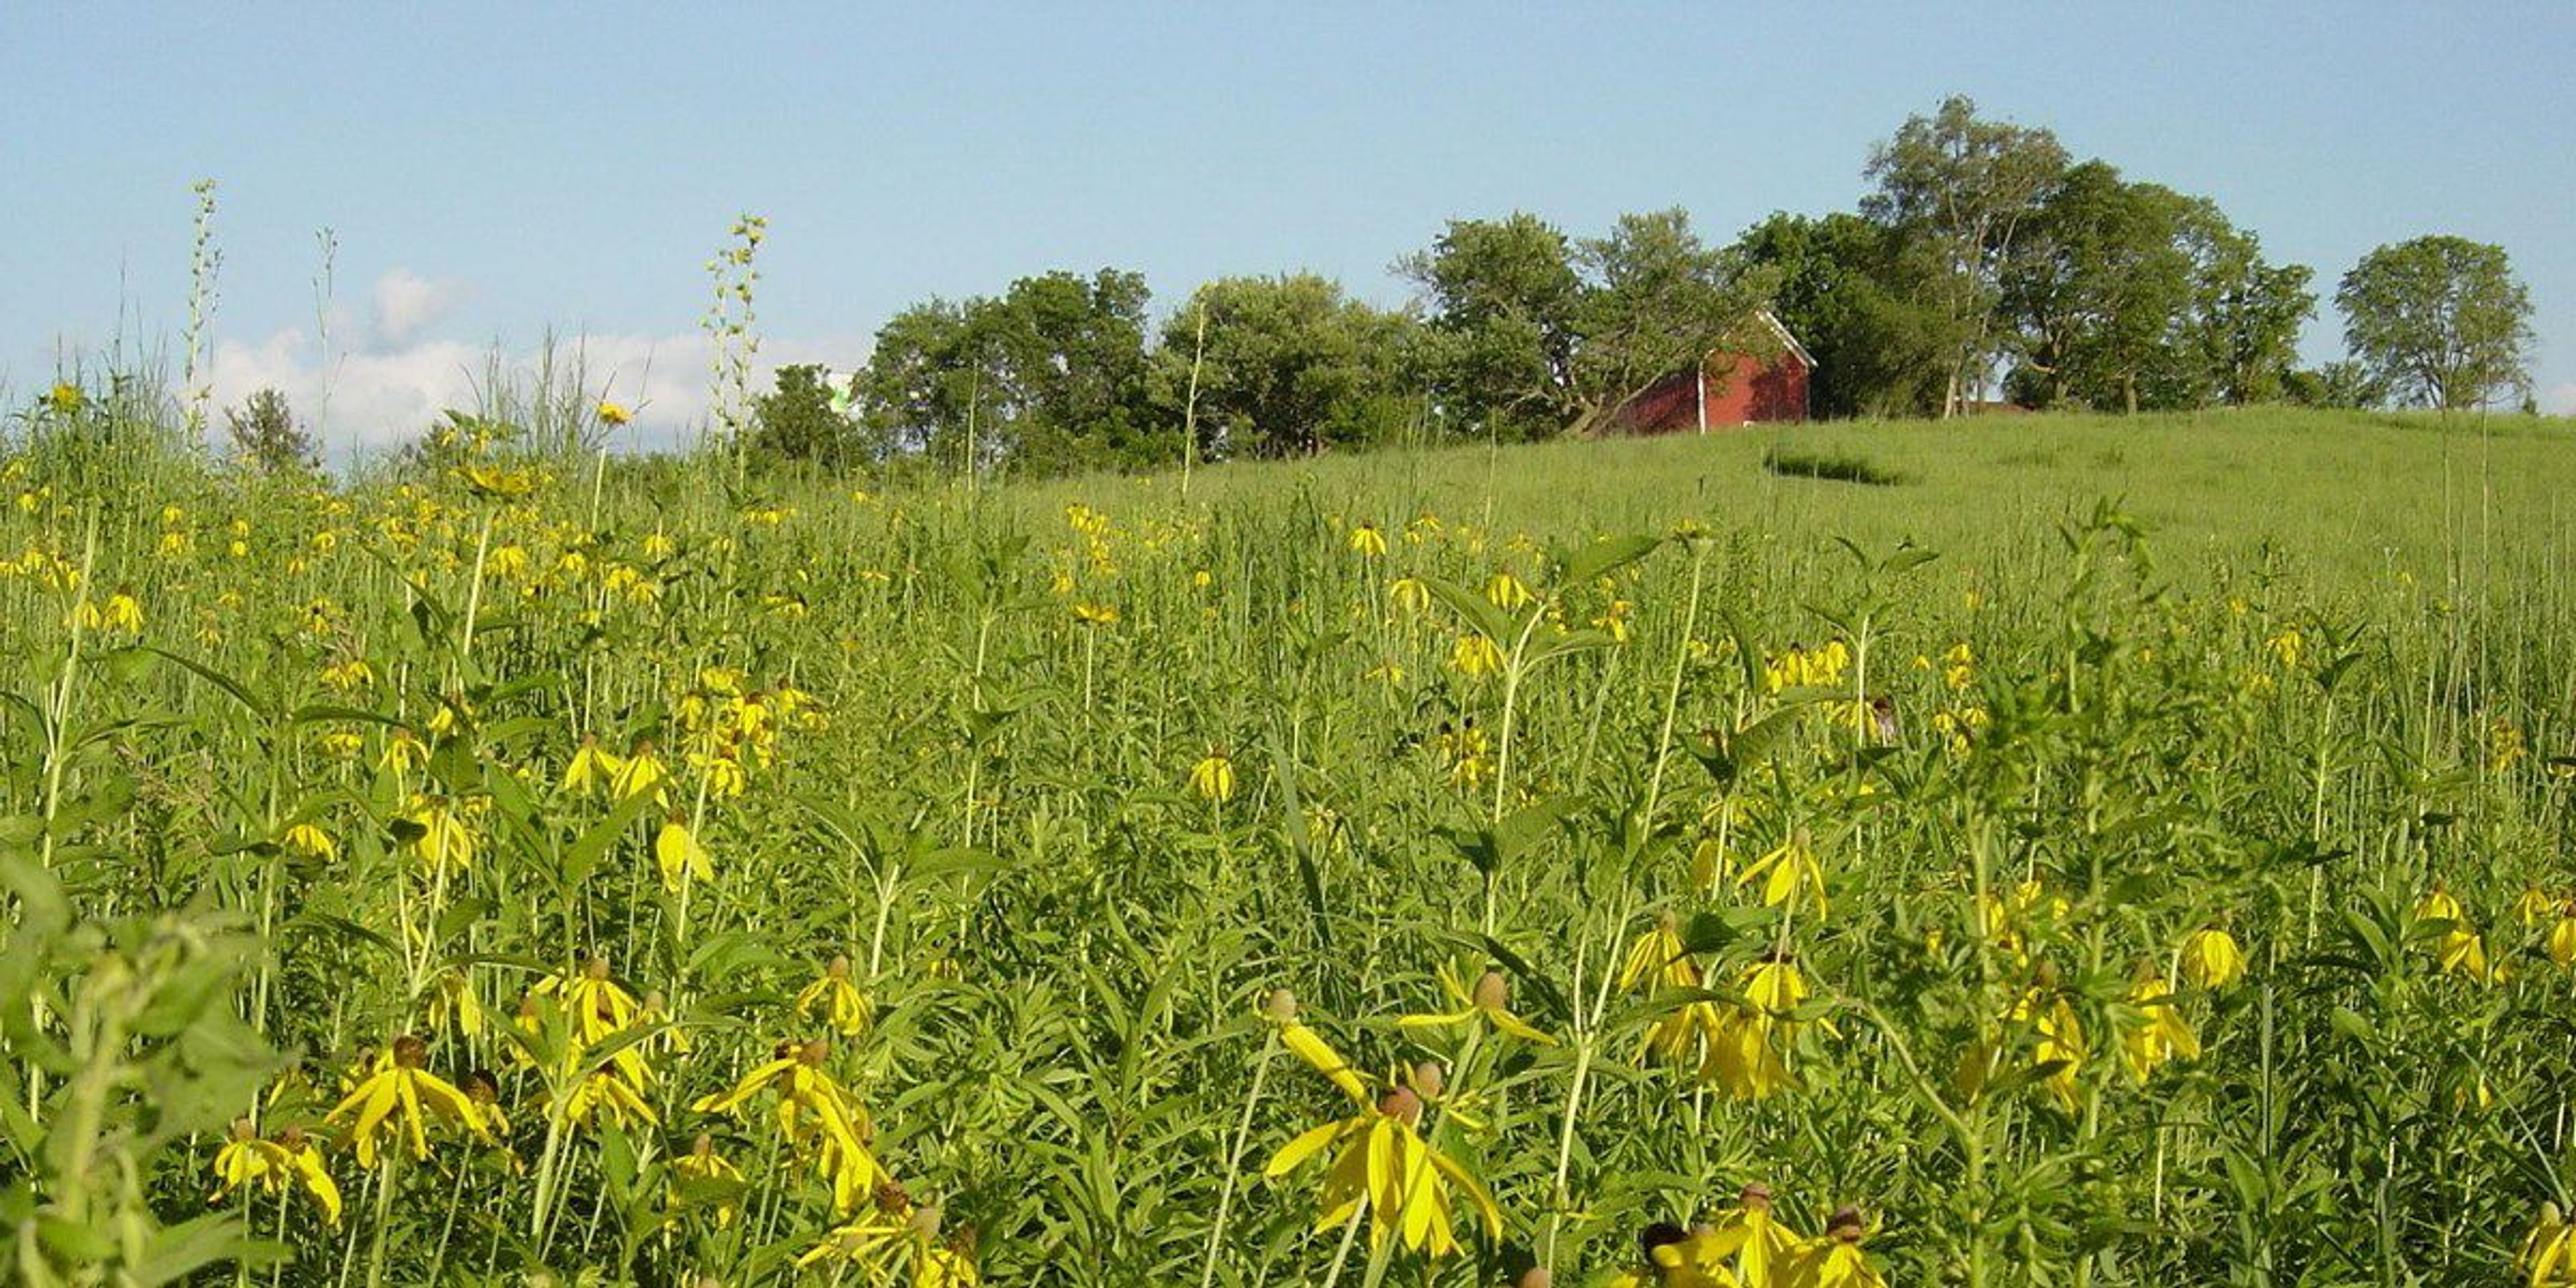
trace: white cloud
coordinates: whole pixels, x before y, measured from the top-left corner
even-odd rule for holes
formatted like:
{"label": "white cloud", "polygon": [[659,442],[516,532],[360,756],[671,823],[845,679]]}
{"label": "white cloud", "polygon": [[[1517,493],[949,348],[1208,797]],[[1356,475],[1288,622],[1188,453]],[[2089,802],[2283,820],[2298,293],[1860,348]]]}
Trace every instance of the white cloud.
{"label": "white cloud", "polygon": [[2576,381],[2556,385],[2544,391],[2539,400],[2544,412],[2554,415],[2576,415]]}
{"label": "white cloud", "polygon": [[[452,341],[428,341],[370,351],[343,352],[336,341],[327,373],[312,336],[289,328],[256,343],[225,341],[215,346],[210,369],[215,407],[236,406],[259,388],[275,387],[285,394],[300,421],[319,432],[326,455],[337,462],[417,439],[447,409],[482,409],[495,378],[521,389],[533,387],[542,355],[534,349],[510,351]],[[611,440],[625,450],[665,448],[684,443],[709,417],[710,340],[698,333],[666,336],[620,335],[568,338],[557,343],[552,362],[559,380],[577,371],[584,396],[610,398],[636,410],[636,422]],[[755,394],[770,387],[772,373],[780,366],[812,362],[845,372],[865,362],[871,344],[864,335],[764,341],[751,380]],[[216,411],[210,433],[221,435],[221,414]]]}
{"label": "white cloud", "polygon": [[454,280],[428,278],[399,265],[383,274],[373,286],[373,334],[379,346],[398,347],[410,343],[424,327],[449,313],[469,293],[465,284]]}

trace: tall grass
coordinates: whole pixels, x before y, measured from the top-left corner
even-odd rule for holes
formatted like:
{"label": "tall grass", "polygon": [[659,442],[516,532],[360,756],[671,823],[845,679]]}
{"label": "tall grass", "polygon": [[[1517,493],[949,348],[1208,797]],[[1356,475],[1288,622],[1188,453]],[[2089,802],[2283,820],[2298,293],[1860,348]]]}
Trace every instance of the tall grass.
{"label": "tall grass", "polygon": [[[1866,1256],[1892,1283],[2497,1283],[2546,1202],[2568,1203],[2566,917],[2576,621],[2564,427],[2295,413],[1810,427],[1698,438],[1420,451],[1155,476],[881,493],[856,479],[711,484],[732,461],[584,458],[576,365],[487,392],[486,420],[541,424],[335,486],[48,448],[124,437],[114,424],[28,417],[0,470],[0,864],[13,898],[0,990],[12,1076],[0,1160],[27,1277],[77,1283],[199,1255],[281,1283],[517,1281],[587,1269],[604,1282],[948,1282],[966,1258],[992,1283],[1514,1282],[1635,1270],[1645,1226],[1731,1219],[1749,1181],[1803,1237],[1857,1204]],[[1440,1257],[1376,1213],[1318,1230],[1320,1169],[1262,1166],[1305,1131],[1398,1120],[1494,1195],[1499,1237],[1452,1184],[1458,1252]],[[405,1034],[427,1039],[421,1073],[490,1090],[509,1125],[440,1121],[362,1167],[344,1091],[384,1072]],[[819,1040],[812,1072],[865,1108],[877,1176],[836,1195],[848,1153],[773,1115],[780,1091],[717,1099],[785,1042]],[[345,1202],[336,1226],[297,1182],[209,1198],[231,1118],[256,1142],[314,1141]],[[1783,456],[1864,460],[1905,484],[1866,488],[1763,468]],[[1288,1051],[1317,1036],[1364,1078],[1358,1101]],[[2215,930],[2244,949],[2241,980],[2188,969]],[[1697,986],[1621,980],[1633,951]],[[2163,1019],[2188,1026],[2200,1053],[2141,1044]],[[865,996],[864,1024],[830,1009],[836,978]],[[628,770],[579,781],[585,744]],[[1749,1067],[1709,1036],[1754,1037]]]}

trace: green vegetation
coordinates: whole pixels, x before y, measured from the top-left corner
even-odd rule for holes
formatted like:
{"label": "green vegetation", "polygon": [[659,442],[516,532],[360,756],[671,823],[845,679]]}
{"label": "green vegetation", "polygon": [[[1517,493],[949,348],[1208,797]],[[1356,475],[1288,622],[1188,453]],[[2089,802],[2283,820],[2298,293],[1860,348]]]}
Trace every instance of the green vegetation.
{"label": "green vegetation", "polygon": [[[0,468],[0,1201],[21,1283],[594,1283],[1536,1284],[1729,1282],[1641,1261],[1640,1232],[1754,1285],[2507,1282],[2521,1257],[2570,1250],[2567,1003],[2576,948],[2570,793],[2576,790],[2576,521],[2558,497],[2576,442],[2550,421],[2283,411],[1858,424],[1657,440],[1437,448],[1021,485],[875,489],[715,460],[615,461],[461,412],[414,459],[352,484],[211,468],[180,448],[174,400],[68,383],[13,418]],[[1415,1184],[1359,1189],[1372,1159]]]}

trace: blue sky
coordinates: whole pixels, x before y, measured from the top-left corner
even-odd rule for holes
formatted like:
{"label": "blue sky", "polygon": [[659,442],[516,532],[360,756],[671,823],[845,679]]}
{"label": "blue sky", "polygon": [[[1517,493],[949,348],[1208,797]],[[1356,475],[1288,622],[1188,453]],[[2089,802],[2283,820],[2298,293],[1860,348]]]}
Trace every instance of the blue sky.
{"label": "blue sky", "polygon": [[[0,11],[0,46],[15,51],[0,96],[0,379],[19,394],[50,379],[59,354],[176,344],[185,315],[192,181],[220,181],[217,396],[276,382],[307,407],[326,379],[316,320],[317,229],[336,233],[329,433],[337,447],[399,439],[466,392],[492,346],[523,355],[548,331],[584,338],[594,381],[652,404],[642,434],[663,437],[703,409],[705,262],[742,210],[771,219],[758,304],[771,359],[856,364],[887,315],[923,297],[996,291],[1021,274],[1112,265],[1143,271],[1166,307],[1210,275],[1316,269],[1383,303],[1404,298],[1387,265],[1456,218],[1528,209],[1588,235],[1622,212],[1680,205],[1717,241],[1776,209],[1815,213],[1854,206],[1869,146],[1950,92],[1971,94],[1986,113],[2053,128],[2071,151],[2215,200],[2277,258],[2313,264],[2325,288],[2372,246],[2432,231],[2503,243],[2538,304],[2536,382],[2554,410],[2576,400],[2576,5],[1959,5],[1933,16],[1909,8],[1662,5],[939,6],[930,14],[838,4],[682,7],[509,3],[99,6],[11,0]],[[2328,305],[2307,332],[2312,357],[2338,354],[2341,324]]]}

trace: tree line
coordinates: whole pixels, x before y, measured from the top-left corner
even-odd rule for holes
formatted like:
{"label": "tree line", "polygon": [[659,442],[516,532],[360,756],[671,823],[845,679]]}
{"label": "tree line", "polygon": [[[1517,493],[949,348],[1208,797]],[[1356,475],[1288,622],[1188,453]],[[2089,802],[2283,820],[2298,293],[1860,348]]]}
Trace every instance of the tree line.
{"label": "tree line", "polygon": [[2288,401],[2315,405],[2473,407],[2528,389],[2529,300],[2500,247],[2437,235],[2379,248],[2343,276],[2333,299],[2346,318],[2347,359],[2301,368],[2297,341],[2319,306],[2312,268],[2268,260],[2256,234],[2231,222],[2217,204],[2070,154],[2050,130],[1982,117],[1970,99],[1954,96],[1873,148],[1858,210],[1813,216],[1777,212],[1724,245],[1708,242],[1681,208],[1623,216],[1601,237],[1576,237],[1529,213],[1457,221],[1394,265],[1416,296],[1402,308],[1378,308],[1313,273],[1224,278],[1204,284],[1155,326],[1143,277],[1116,269],[1024,277],[996,296],[920,302],[887,322],[864,369],[835,380],[817,368],[788,368],[758,407],[754,446],[772,456],[848,465],[914,462],[934,468],[1040,472],[1146,466],[1180,458],[1271,457],[1402,441],[1539,438],[1596,428],[1626,397],[1720,344],[1763,342],[1744,320],[1767,307],[1816,358],[1810,401],[1817,417],[1953,416],[1991,404],[2133,412]]}

